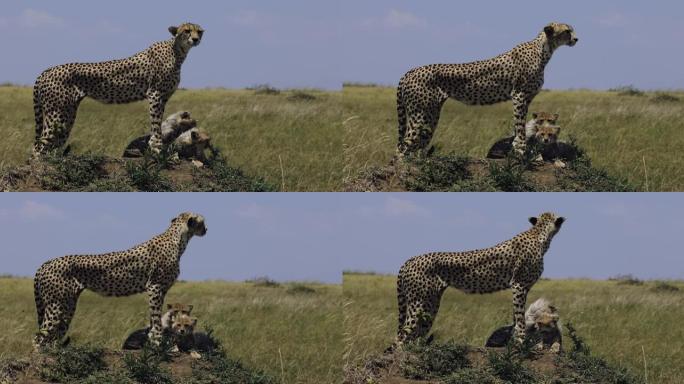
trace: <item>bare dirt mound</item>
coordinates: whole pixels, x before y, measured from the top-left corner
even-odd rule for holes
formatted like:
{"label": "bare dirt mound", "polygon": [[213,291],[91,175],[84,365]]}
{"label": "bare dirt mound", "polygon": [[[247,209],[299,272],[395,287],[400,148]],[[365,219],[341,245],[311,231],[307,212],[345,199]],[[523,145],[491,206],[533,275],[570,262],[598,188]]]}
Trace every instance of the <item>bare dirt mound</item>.
{"label": "bare dirt mound", "polygon": [[571,191],[575,192],[586,191],[634,191],[633,187],[623,180],[613,177],[603,170],[593,167],[587,157],[580,157],[568,163],[562,168],[548,162],[539,164],[517,160],[511,157],[502,159],[476,159],[451,154],[447,155],[435,155],[425,158],[406,159],[402,164],[390,164],[386,166],[366,169],[361,174],[345,183],[345,190],[356,192],[366,191],[370,192],[409,191],[436,191],[493,192]]}
{"label": "bare dirt mound", "polygon": [[213,157],[202,166],[189,160],[175,160],[161,156],[154,157],[150,155],[141,158],[123,159],[90,154],[76,155],[63,155],[51,154],[22,166],[5,169],[0,172],[0,190],[29,192],[48,191],[185,191],[189,192],[218,191],[226,192],[237,191],[272,191],[277,189],[259,177],[250,177],[239,169],[229,166],[221,155],[217,151]]}

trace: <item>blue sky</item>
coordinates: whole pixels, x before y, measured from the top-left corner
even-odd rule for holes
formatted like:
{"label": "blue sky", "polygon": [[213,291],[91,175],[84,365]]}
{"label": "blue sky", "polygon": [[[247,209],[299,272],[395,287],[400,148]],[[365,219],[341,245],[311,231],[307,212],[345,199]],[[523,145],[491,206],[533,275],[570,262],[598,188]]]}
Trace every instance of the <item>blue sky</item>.
{"label": "blue sky", "polygon": [[203,43],[191,53],[184,67],[182,86],[194,88],[212,86],[239,88],[267,82],[278,87],[313,87],[335,89],[344,81],[360,81],[394,85],[403,73],[414,66],[436,62],[462,62],[494,56],[535,37],[548,21],[568,22],[575,26],[580,42],[575,48],[562,47],[556,54],[546,71],[546,88],[607,88],[630,84],[641,88],[684,89],[684,52],[679,48],[684,37],[684,3],[672,0],[661,0],[656,2],[607,0],[601,1],[578,0],[571,2],[481,0],[468,2],[445,0],[422,1],[414,0],[297,0],[225,1],[211,0],[192,2],[173,0],[104,2],[83,0],[54,1],[40,0],[5,0],[0,15],[0,31],[5,35],[0,80],[30,85],[40,72],[50,66],[72,61],[95,61],[124,57],[146,48],[150,43],[168,38],[167,26],[188,20],[201,24],[207,31]]}
{"label": "blue sky", "polygon": [[127,248],[162,232],[177,213],[187,210],[205,214],[208,231],[206,237],[193,239],[181,261],[181,278],[192,280],[218,279],[241,280],[266,275],[278,280],[312,280],[340,283],[342,269],[395,273],[407,258],[428,251],[458,251],[492,246],[528,228],[527,217],[551,210],[568,218],[546,256],[545,276],[553,278],[572,277],[604,278],[630,273],[642,278],[684,278],[684,264],[679,245],[684,228],[684,194],[600,194],[578,193],[517,194],[457,193],[404,194],[302,193],[242,194],[120,194],[45,194],[4,194],[0,200],[0,244],[4,245],[0,257],[0,273],[30,276],[40,264],[51,258],[74,253],[99,253]]}

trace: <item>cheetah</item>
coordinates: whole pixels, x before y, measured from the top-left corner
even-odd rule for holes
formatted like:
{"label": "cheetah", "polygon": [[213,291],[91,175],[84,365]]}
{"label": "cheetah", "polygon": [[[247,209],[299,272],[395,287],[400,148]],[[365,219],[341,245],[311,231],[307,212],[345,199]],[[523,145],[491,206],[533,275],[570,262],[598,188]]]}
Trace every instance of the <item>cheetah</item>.
{"label": "cheetah", "polygon": [[552,213],[546,212],[537,217],[528,218],[533,227],[511,239],[487,249],[462,252],[441,252],[429,253],[413,257],[404,263],[399,272],[397,282],[398,304],[398,331],[393,347],[399,347],[405,342],[424,336],[429,332],[440,305],[441,296],[448,286],[454,287],[466,293],[490,293],[511,288],[513,293],[513,306],[516,342],[522,342],[525,332],[524,310],[527,294],[541,275],[543,268],[543,257],[550,245],[552,239],[560,229],[565,219]]}
{"label": "cheetah", "polygon": [[148,100],[151,126],[150,148],[158,153],[163,145],[162,141],[161,124],[166,103],[176,90],[180,81],[181,67],[191,48],[200,44],[204,31],[198,24],[184,23],[177,27],[173,26],[167,28],[173,37],[168,40],[155,43],[146,49],[128,58],[98,63],[73,63],[56,66],[45,70],[36,80],[33,93],[36,130],[33,151],[34,157],[62,147],[66,142],[74,123],[79,104],[87,96],[104,103],[127,103],[143,100]]}
{"label": "cheetah", "polygon": [[[539,338],[539,343],[534,347],[538,350],[549,349],[556,354],[562,352],[562,327],[559,321],[559,316],[557,308],[544,298],[540,298],[530,305],[525,314],[525,330],[527,335],[535,336]],[[486,342],[485,347],[503,347],[507,345],[512,335],[513,331],[514,325],[509,325],[500,328],[493,332]]]}
{"label": "cheetah", "polygon": [[526,141],[528,141],[534,137],[537,133],[540,128],[547,126],[556,126],[559,114],[555,113],[541,112],[534,112],[532,115],[532,119],[529,120],[525,126],[525,133]]}
{"label": "cheetah", "polygon": [[579,41],[572,26],[559,23],[549,23],[535,39],[521,44],[507,52],[491,59],[462,64],[433,64],[411,69],[401,78],[397,90],[398,133],[397,158],[402,158],[405,154],[414,153],[425,154],[437,126],[442,106],[447,99],[452,98],[469,105],[489,105],[509,100],[513,100],[513,117],[515,138],[513,146],[517,153],[523,153],[525,148],[525,121],[530,103],[541,89],[544,81],[544,70],[555,50],[564,45],[573,46]]}
{"label": "cheetah", "polygon": [[83,290],[88,289],[104,296],[127,296],[147,291],[149,301],[150,323],[149,339],[158,344],[162,332],[161,313],[164,297],[179,275],[179,260],[192,236],[203,236],[207,233],[204,217],[195,213],[185,212],[174,218],[166,231],[141,244],[127,250],[97,255],[70,255],[49,260],[38,268],[34,280],[34,290],[39,330],[34,340],[34,346],[39,347],[62,339],[66,333],[76,308],[77,301]]}

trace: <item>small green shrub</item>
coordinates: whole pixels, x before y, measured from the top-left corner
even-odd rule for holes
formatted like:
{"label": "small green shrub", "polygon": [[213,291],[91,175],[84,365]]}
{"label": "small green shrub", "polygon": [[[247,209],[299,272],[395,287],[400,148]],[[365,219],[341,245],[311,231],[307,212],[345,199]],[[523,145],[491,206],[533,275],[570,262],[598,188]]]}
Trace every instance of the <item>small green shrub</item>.
{"label": "small green shrub", "polygon": [[193,178],[194,182],[193,189],[199,191],[242,192],[264,192],[277,191],[277,188],[260,178],[254,178],[246,176],[240,169],[234,168],[229,166],[225,158],[218,149],[212,148],[212,154],[205,165],[207,170],[197,169],[193,170]]}
{"label": "small green shrub", "polygon": [[169,358],[167,350],[156,348],[146,343],[142,350],[138,354],[132,353],[128,353],[124,355],[123,360],[124,366],[130,377],[142,383],[157,384],[172,384],[173,382],[171,375],[167,370],[162,368],[160,364]]}
{"label": "small green shrub", "polygon": [[467,357],[468,347],[451,341],[444,343],[428,343],[424,339],[420,339],[406,345],[406,351],[412,354],[412,357],[404,361],[401,365],[402,373],[404,377],[412,379],[426,379],[442,377],[462,369],[470,367],[470,363]]}
{"label": "small green shrub", "polygon": [[106,174],[103,168],[105,161],[105,156],[91,154],[75,155],[64,155],[58,151],[53,151],[42,156],[40,160],[45,164],[44,171],[40,180],[41,187],[46,190],[58,191],[69,190],[79,190],[86,187],[99,178]]}
{"label": "small green shrub", "polygon": [[406,157],[405,162],[410,174],[404,181],[406,190],[420,192],[440,191],[452,189],[454,185],[459,184],[471,176],[467,169],[468,161],[467,157],[451,154],[441,156],[436,154],[429,156],[423,156],[419,155]]}
{"label": "small green shrub", "polygon": [[519,384],[532,384],[537,382],[535,375],[527,368],[522,363],[522,359],[520,355],[516,353],[515,349],[510,347],[510,345],[502,352],[489,351],[487,357],[489,364],[491,370],[495,376],[507,382]]}
{"label": "small green shrub", "polygon": [[103,359],[104,353],[104,349],[85,345],[87,346],[65,346],[67,347],[54,346],[46,348],[43,352],[47,358],[39,369],[38,374],[41,379],[48,382],[69,383],[73,382],[79,379],[85,378],[99,371],[106,369],[106,365]]}
{"label": "small green shrub", "polygon": [[508,192],[515,192],[534,191],[534,187],[528,182],[525,173],[527,171],[528,165],[519,161],[511,153],[506,159],[502,166],[494,162],[489,162],[489,177],[497,190]]}
{"label": "small green shrub", "polygon": [[[160,173],[168,163],[165,156],[160,158],[155,156],[151,152],[147,151],[141,161],[130,161],[126,163],[126,170],[131,183],[140,191],[159,192],[173,191],[172,183]],[[163,161],[158,161],[159,159]]]}

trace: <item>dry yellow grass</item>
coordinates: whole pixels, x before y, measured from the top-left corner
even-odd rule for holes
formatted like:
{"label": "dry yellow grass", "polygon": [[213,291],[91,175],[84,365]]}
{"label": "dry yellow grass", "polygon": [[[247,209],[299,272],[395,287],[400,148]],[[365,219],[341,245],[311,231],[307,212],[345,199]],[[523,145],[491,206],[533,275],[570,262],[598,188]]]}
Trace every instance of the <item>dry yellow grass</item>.
{"label": "dry yellow grass", "polygon": [[[210,282],[179,282],[174,285],[166,298],[166,302],[183,302],[194,304],[193,314],[199,318],[199,327],[211,326],[230,357],[241,361],[249,367],[261,369],[274,376],[282,383],[335,383],[341,381],[342,334],[341,286],[307,283],[306,286],[314,289],[315,293],[299,293],[287,290],[293,285],[287,283],[277,287],[256,287],[250,283]],[[81,297],[69,334],[72,344],[90,343],[118,350],[129,332],[144,327],[148,318],[146,296],[142,295],[120,298],[104,298],[87,291]],[[0,335],[0,358],[23,357],[30,351],[32,338],[37,329],[32,279],[0,278],[0,298],[3,308],[0,312],[0,321],[6,329]]]}
{"label": "dry yellow grass", "polygon": [[[542,280],[533,287],[529,299],[535,300],[543,295],[559,307],[561,322],[571,322],[595,353],[607,359],[610,363],[628,368],[635,375],[645,377],[645,366],[649,383],[674,384],[684,382],[684,329],[680,326],[684,311],[684,282],[670,283],[680,288],[679,292],[657,292],[652,290],[654,283],[648,283],[640,286],[622,285],[612,281],[568,280]],[[344,364],[355,364],[372,354],[380,353],[391,343],[397,331],[396,276],[345,274],[343,283],[345,348]],[[511,322],[511,295],[509,291],[486,295],[467,295],[449,288],[442,299],[441,307],[432,330],[440,341],[449,339],[474,345],[483,345],[493,330]],[[570,341],[567,335],[563,341],[569,345]]]}
{"label": "dry yellow grass", "polygon": [[[535,98],[530,110],[560,113],[561,139],[565,140],[571,135],[576,138],[579,146],[586,150],[594,165],[606,169],[614,176],[627,178],[637,189],[647,191],[684,191],[684,158],[680,155],[684,140],[684,92],[671,92],[679,100],[667,101],[653,93],[647,93],[642,96],[622,96],[615,92],[583,91],[544,91]],[[345,177],[355,176],[364,166],[385,166],[393,154],[397,140],[396,92],[393,87],[351,87],[343,88],[344,112]],[[444,106],[433,142],[442,151],[483,158],[496,139],[511,135],[512,107],[510,102],[489,106],[470,107],[450,99]]]}

